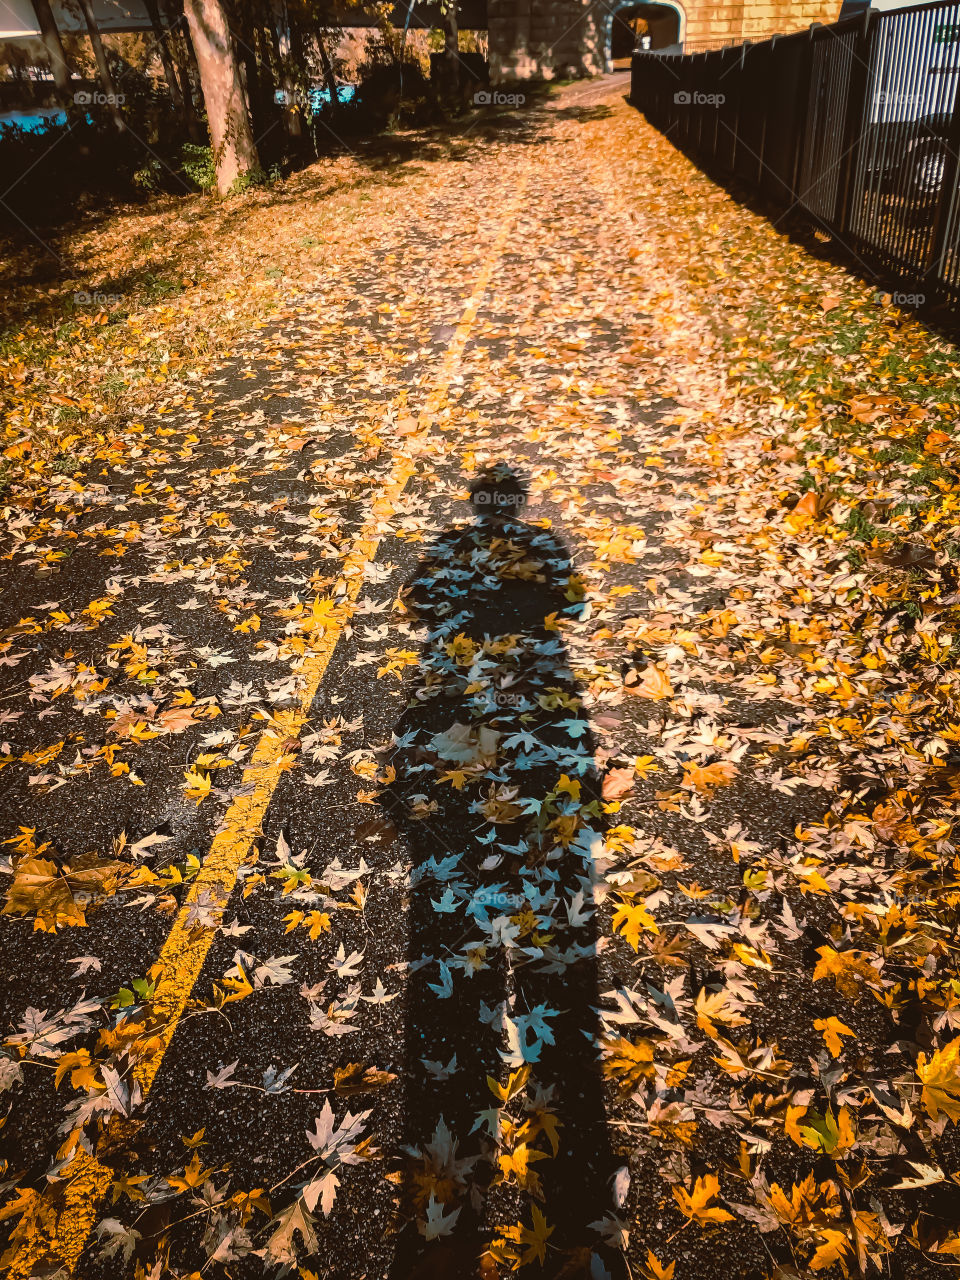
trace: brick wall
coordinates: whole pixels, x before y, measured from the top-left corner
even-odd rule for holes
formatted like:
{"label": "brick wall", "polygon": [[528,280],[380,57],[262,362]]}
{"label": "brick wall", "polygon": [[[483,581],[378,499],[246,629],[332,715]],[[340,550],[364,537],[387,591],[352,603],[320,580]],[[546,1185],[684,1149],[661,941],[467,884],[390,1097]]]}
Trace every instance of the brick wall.
{"label": "brick wall", "polygon": [[[611,5],[609,0],[488,0],[491,76],[494,84],[520,79],[594,75],[605,69],[606,43]],[[699,49],[747,39],[758,40],[807,27],[813,22],[835,22],[841,0],[733,0],[680,0],[686,15],[686,43]]]}

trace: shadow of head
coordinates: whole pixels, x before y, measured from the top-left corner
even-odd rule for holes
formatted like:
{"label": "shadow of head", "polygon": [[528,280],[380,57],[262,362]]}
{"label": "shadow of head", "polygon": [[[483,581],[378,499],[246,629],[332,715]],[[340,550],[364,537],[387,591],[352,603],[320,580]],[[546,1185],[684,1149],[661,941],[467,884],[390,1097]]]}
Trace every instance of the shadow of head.
{"label": "shadow of head", "polygon": [[480,519],[519,518],[528,498],[528,491],[525,481],[507,465],[501,464],[482,471],[470,486],[470,499],[474,514]]}

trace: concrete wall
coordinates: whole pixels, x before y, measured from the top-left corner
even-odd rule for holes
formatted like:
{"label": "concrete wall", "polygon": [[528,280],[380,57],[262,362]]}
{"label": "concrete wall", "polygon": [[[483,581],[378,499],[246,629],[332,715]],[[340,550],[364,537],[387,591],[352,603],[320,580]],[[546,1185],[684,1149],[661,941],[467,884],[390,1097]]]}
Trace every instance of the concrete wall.
{"label": "concrete wall", "polygon": [[594,0],[488,0],[488,18],[490,41],[491,80],[496,83],[514,79],[547,78],[598,74],[603,68],[603,54],[598,26],[598,6]]}

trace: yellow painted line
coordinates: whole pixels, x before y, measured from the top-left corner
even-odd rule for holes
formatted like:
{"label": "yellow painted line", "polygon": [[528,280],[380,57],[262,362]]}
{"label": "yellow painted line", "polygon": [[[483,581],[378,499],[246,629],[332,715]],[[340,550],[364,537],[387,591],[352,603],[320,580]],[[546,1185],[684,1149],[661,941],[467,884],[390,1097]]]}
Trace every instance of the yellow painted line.
{"label": "yellow painted line", "polygon": [[[300,735],[351,609],[343,608],[343,619],[329,628],[301,668],[306,681],[298,707],[275,715],[273,725],[260,739],[242,776],[242,791],[229,806],[223,822],[177,916],[153,972],[157,974],[151,1014],[164,1025],[158,1050],[137,1062],[133,1074],[145,1098],[151,1088],[217,932],[217,925],[196,927],[198,913],[222,921],[240,869],[262,831],[263,821],[282,772],[279,766],[285,742]],[[29,1233],[10,1263],[9,1280],[27,1280],[38,1262],[52,1255],[68,1273],[73,1271],[113,1179],[112,1170],[84,1151],[78,1152],[59,1180],[43,1193],[28,1215],[31,1219]],[[418,422],[418,434],[429,432],[441,410],[480,307],[522,201],[526,185],[525,176],[518,183],[445,355]],[[362,528],[345,559],[332,596],[339,606],[355,604],[364,583],[364,569],[376,556],[381,538],[377,530],[416,469],[408,458],[396,459],[382,494],[375,500],[371,517]]]}

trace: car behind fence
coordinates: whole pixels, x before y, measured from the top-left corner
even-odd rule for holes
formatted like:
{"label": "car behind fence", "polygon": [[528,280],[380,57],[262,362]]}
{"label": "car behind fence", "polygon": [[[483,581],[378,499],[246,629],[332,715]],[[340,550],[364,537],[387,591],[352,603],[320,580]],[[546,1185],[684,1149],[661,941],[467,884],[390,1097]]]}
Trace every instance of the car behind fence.
{"label": "car behind fence", "polygon": [[960,121],[957,86],[960,63],[960,3],[940,3],[874,12],[759,43],[689,55],[634,54],[630,100],[677,145],[709,171],[729,178],[784,210],[799,210],[828,232],[869,269],[926,303],[960,313],[960,200],[958,196]]}

